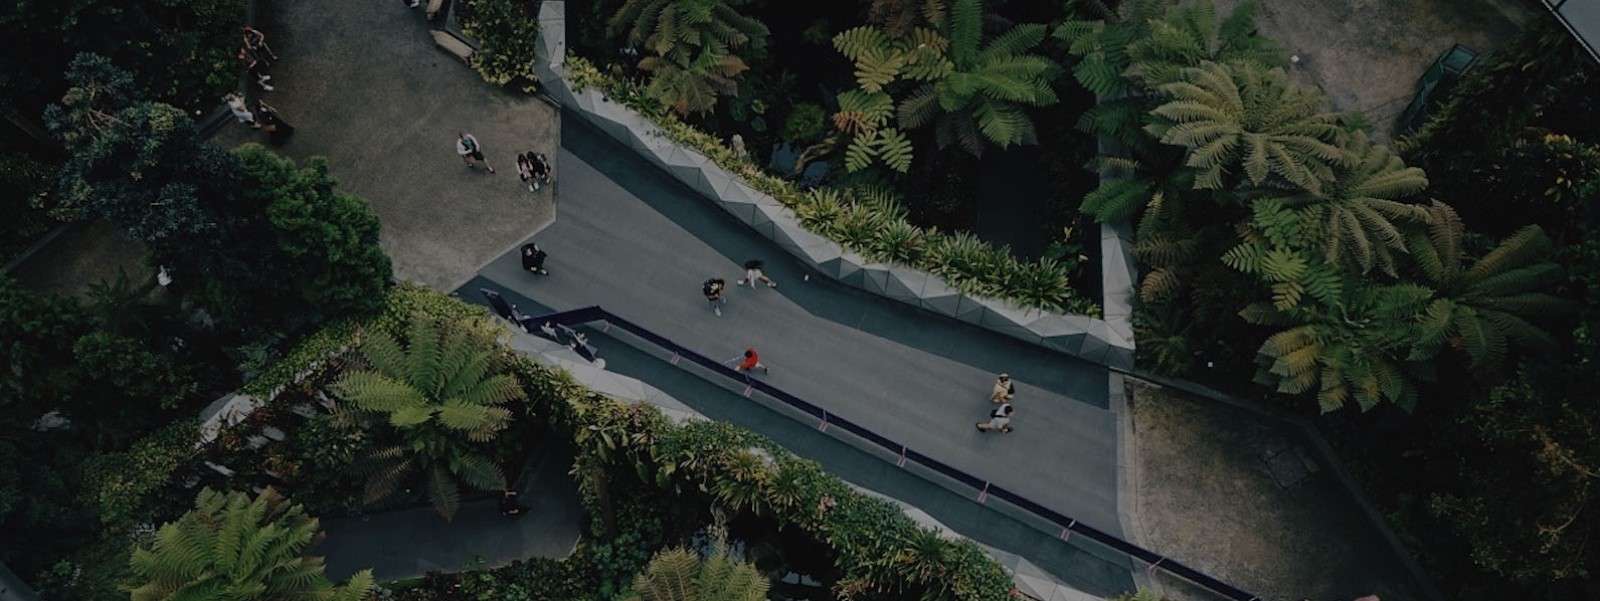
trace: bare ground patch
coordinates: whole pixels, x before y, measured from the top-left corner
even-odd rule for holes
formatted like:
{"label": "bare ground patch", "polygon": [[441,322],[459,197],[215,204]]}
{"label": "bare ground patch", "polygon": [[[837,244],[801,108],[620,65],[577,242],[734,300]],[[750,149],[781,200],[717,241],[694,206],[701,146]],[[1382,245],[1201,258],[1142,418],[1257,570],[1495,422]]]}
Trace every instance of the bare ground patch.
{"label": "bare ground patch", "polygon": [[[1257,22],[1262,34],[1278,42],[1285,50],[1301,59],[1290,71],[1304,84],[1316,85],[1327,93],[1337,111],[1359,110],[1365,113],[1381,139],[1387,139],[1395,119],[1415,94],[1417,80],[1439,55],[1459,43],[1483,55],[1514,39],[1522,24],[1536,15],[1517,0],[1260,0]],[[1240,0],[1217,0],[1218,12],[1230,11]]]}
{"label": "bare ground patch", "polygon": [[[1347,600],[1376,593],[1386,601],[1422,598],[1402,564],[1332,475],[1300,459],[1298,433],[1288,426],[1233,407],[1130,381],[1128,390],[1134,440],[1136,537],[1143,545],[1266,599]],[[1173,599],[1209,599],[1159,578],[1156,583]]]}

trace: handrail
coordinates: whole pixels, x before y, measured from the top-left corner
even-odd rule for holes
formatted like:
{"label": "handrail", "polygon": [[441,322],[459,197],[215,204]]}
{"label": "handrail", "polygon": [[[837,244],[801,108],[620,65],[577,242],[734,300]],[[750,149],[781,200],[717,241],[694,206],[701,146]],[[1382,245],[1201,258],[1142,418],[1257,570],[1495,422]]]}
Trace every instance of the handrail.
{"label": "handrail", "polygon": [[725,377],[742,382],[751,389],[759,391],[819,420],[819,429],[841,428],[901,458],[897,465],[903,466],[906,461],[914,462],[942,475],[982,491],[977,499],[981,504],[989,497],[999,498],[1062,528],[1060,538],[1065,541],[1074,533],[1083,535],[1099,543],[1150,565],[1150,569],[1161,568],[1210,591],[1236,601],[1257,601],[1261,598],[1170,558],[1139,546],[1050,509],[978,477],[964,472],[843,418],[829,413],[825,409],[687,348],[598,306],[588,307],[525,318],[523,324],[529,331],[536,331],[540,325],[553,323],[569,327],[592,322],[605,322]]}

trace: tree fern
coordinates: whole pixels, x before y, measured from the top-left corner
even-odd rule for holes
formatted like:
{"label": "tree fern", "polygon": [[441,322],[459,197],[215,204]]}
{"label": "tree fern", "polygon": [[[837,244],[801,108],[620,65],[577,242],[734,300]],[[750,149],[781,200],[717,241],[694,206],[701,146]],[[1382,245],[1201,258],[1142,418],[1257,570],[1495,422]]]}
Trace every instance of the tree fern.
{"label": "tree fern", "polygon": [[681,55],[674,57],[645,57],[639,64],[640,69],[652,74],[644,90],[647,95],[681,115],[711,112],[715,108],[718,97],[736,94],[738,86],[735,78],[749,68],[739,57],[708,49],[691,58]]}
{"label": "tree fern", "polygon": [[525,397],[520,384],[509,374],[494,373],[492,361],[493,336],[482,323],[444,323],[418,318],[410,322],[406,346],[384,331],[369,332],[360,349],[371,369],[348,372],[334,386],[335,393],[358,409],[384,416],[406,441],[405,445],[378,449],[365,458],[368,465],[367,495],[369,503],[386,497],[407,480],[422,477],[439,513],[450,520],[458,504],[457,480],[481,491],[505,487],[498,467],[481,455],[476,445],[488,442],[508,425],[511,413],[504,405]]}
{"label": "tree fern", "polygon": [[1183,71],[1183,80],[1161,86],[1160,90],[1172,99],[1152,111],[1161,121],[1146,128],[1162,142],[1188,148],[1187,165],[1198,170],[1194,186],[1199,189],[1223,189],[1231,186],[1232,178],[1240,176],[1252,186],[1260,187],[1268,183],[1270,177],[1308,191],[1319,192],[1325,181],[1333,178],[1332,166],[1346,157],[1333,142],[1343,133],[1336,114],[1317,111],[1323,98],[1312,91],[1291,85],[1282,69],[1264,70],[1249,66],[1233,66],[1209,62]]}
{"label": "tree fern", "polygon": [[[1395,255],[1408,252],[1401,227],[1407,223],[1420,224],[1429,220],[1429,213],[1421,206],[1399,201],[1420,191],[1428,184],[1421,169],[1407,167],[1384,146],[1369,143],[1364,133],[1357,132],[1345,140],[1340,149],[1350,164],[1335,167],[1335,177],[1316,192],[1302,190],[1287,195],[1270,194],[1256,201],[1259,206],[1275,208],[1271,218],[1291,222],[1311,235],[1310,243],[1321,249],[1325,262],[1344,265],[1364,274],[1375,267],[1390,275],[1395,275]],[[1269,226],[1260,218],[1267,213],[1257,210],[1254,226],[1260,228]]]}
{"label": "tree fern", "polygon": [[673,549],[659,552],[633,581],[631,594],[626,598],[630,601],[763,601],[770,586],[766,578],[751,565],[728,557],[720,542],[711,556],[702,558],[687,549]]}
{"label": "tree fern", "polygon": [[626,44],[646,49],[655,56],[684,64],[707,51],[721,56],[744,49],[759,49],[765,46],[768,29],[758,20],[738,13],[732,5],[744,3],[736,0],[626,0],[608,22],[608,33],[614,37],[621,37]]}
{"label": "tree fern", "polygon": [[370,570],[358,573],[344,586],[338,586],[326,578],[322,558],[302,555],[320,538],[317,519],[307,516],[301,506],[290,503],[270,487],[253,498],[241,492],[225,494],[207,488],[198,493],[195,507],[177,520],[162,526],[150,542],[136,546],[131,554],[132,585],[128,590],[133,601],[175,601],[185,599],[216,599],[274,601],[358,601],[368,598],[374,584]]}
{"label": "tree fern", "polygon": [[1419,358],[1436,356],[1446,345],[1465,354],[1475,374],[1495,376],[1511,349],[1528,353],[1551,352],[1558,346],[1551,334],[1533,324],[1572,312],[1572,303],[1541,291],[1563,280],[1562,268],[1550,260],[1554,246],[1539,226],[1533,225],[1520,229],[1474,262],[1463,249],[1464,226],[1453,209],[1436,201],[1427,209],[1431,223],[1426,232],[1416,231],[1409,235],[1418,274],[1438,292],[1418,321],[1418,336],[1412,355]]}
{"label": "tree fern", "polygon": [[1239,315],[1253,324],[1288,326],[1266,339],[1258,351],[1257,381],[1285,394],[1312,394],[1323,412],[1334,411],[1354,402],[1363,412],[1387,401],[1410,411],[1416,403],[1416,381],[1425,374],[1408,357],[1407,349],[1412,339],[1412,325],[1433,292],[1425,287],[1404,284],[1350,289],[1331,302],[1301,303],[1287,308],[1261,304],[1251,305]]}

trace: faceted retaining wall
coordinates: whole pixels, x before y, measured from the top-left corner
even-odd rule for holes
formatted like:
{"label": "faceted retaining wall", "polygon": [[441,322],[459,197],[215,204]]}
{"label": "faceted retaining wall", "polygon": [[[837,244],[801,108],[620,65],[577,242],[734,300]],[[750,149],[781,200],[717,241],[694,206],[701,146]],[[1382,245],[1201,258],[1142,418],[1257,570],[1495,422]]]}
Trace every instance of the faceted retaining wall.
{"label": "faceted retaining wall", "polygon": [[850,285],[1097,363],[1123,369],[1133,368],[1134,337],[1130,321],[1133,267],[1125,226],[1102,226],[1103,319],[1024,309],[1004,300],[969,296],[948,285],[942,278],[910,267],[875,262],[805,229],[792,212],[772,197],[754,189],[701,154],[669,139],[647,118],[628,107],[607,98],[599,89],[574,90],[564,77],[565,39],[564,1],[545,0],[540,7],[540,54],[536,68],[542,86],[551,97],[700,193],[822,273]]}

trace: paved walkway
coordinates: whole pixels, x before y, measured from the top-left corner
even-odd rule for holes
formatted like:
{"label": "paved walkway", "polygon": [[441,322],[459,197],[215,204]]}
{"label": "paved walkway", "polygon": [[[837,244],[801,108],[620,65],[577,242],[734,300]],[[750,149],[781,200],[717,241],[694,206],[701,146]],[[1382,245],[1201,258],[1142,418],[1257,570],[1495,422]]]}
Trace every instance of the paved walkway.
{"label": "paved walkway", "polygon": [[[280,151],[299,159],[325,155],[342,189],[366,198],[382,222],[381,244],[393,261],[397,277],[444,290],[456,288],[481,266],[550,221],[553,216],[550,189],[534,194],[519,186],[513,153],[534,149],[552,157],[560,134],[556,110],[542,101],[492,88],[454,58],[436,49],[419,12],[399,0],[368,1],[270,0],[271,15],[261,24],[282,60],[271,69],[276,90],[265,97],[298,129]],[[480,139],[497,175],[467,169],[454,152],[457,131],[466,130]],[[227,148],[245,141],[265,141],[262,133],[232,124],[213,139]]]}
{"label": "paved walkway", "polygon": [[525,515],[513,520],[500,514],[497,497],[462,503],[452,522],[446,522],[429,506],[362,517],[324,520],[322,524],[327,537],[313,552],[325,556],[328,576],[341,580],[360,570],[371,568],[380,582],[420,576],[430,571],[453,572],[480,567],[495,567],[530,557],[562,558],[570,554],[577,543],[583,521],[576,485],[567,474],[573,460],[567,444],[546,444],[549,453],[542,453],[525,471],[518,484],[519,500],[529,508]]}
{"label": "paved walkway", "polygon": [[[534,239],[551,253],[550,276],[535,279],[521,272],[515,251],[495,260],[479,274],[556,311],[597,304],[711,357],[734,357],[749,345],[757,347],[772,370],[768,382],[966,472],[979,476],[1105,531],[1118,533],[1116,464],[1117,432],[1114,415],[1106,409],[1104,369],[920,310],[817,279],[802,281],[802,267],[748,228],[597,131],[573,118],[563,124],[558,220]],[[740,261],[751,256],[766,259],[780,289],[735,288],[721,318],[712,315],[700,294],[700,282],[714,274],[732,282],[741,275]],[[1017,432],[1007,435],[977,433],[972,426],[990,410],[987,394],[996,371],[1009,371],[1017,380]]]}

